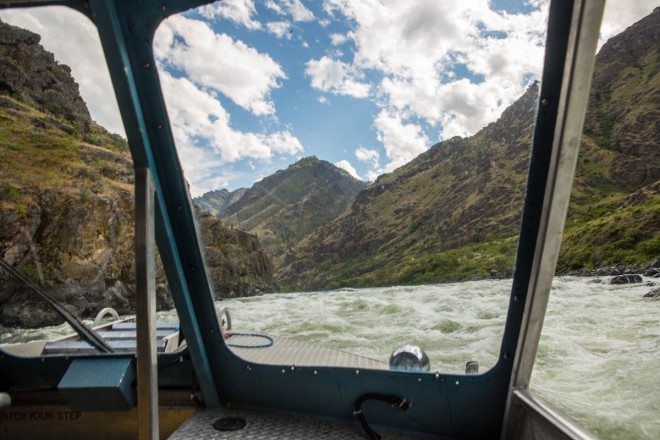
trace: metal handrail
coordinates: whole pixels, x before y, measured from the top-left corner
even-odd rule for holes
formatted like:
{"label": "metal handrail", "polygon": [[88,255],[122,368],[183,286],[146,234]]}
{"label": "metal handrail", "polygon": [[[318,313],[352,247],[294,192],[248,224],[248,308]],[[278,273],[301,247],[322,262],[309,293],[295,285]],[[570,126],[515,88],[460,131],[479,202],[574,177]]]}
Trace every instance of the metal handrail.
{"label": "metal handrail", "polygon": [[97,315],[94,320],[91,328],[95,328],[100,325],[104,318],[108,315],[109,315],[116,320],[120,320],[119,316],[117,312],[114,308],[110,307],[106,307],[101,310]]}

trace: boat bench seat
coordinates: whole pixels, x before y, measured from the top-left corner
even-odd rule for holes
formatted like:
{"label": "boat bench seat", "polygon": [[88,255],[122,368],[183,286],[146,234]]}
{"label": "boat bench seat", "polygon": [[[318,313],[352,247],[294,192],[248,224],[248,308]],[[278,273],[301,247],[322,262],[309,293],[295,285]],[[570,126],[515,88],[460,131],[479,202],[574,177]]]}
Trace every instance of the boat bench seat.
{"label": "boat bench seat", "polygon": [[[135,330],[131,331],[126,331],[103,331],[97,332],[101,337],[107,341],[118,340],[136,340],[136,334]],[[157,330],[156,335],[157,339],[162,339],[172,334],[174,332],[171,330]]]}
{"label": "boat bench seat", "polygon": [[[157,331],[164,330],[170,330],[170,332],[179,330],[179,323],[175,322],[157,322],[156,327]],[[136,327],[136,322],[118,322],[113,324],[112,324],[111,328],[114,332],[114,330],[131,330],[135,331]]]}
{"label": "boat bench seat", "polygon": [[[85,341],[54,341],[46,344],[42,353],[43,355],[50,354],[71,354],[98,353],[97,349],[87,342]],[[107,341],[108,345],[116,352],[136,352],[137,348],[137,344],[135,339],[131,340],[111,340]],[[167,341],[163,339],[159,339],[156,343],[158,352],[164,352]]]}
{"label": "boat bench seat", "polygon": [[[104,327],[103,330],[97,330],[98,334],[103,338],[114,351],[122,353],[133,353],[137,351],[136,332],[136,322],[119,322],[113,324],[109,327]],[[54,354],[91,354],[99,352],[92,345],[85,341],[65,339],[46,343],[41,354],[43,355]],[[179,324],[175,322],[158,322],[156,326],[156,348],[159,353],[171,351],[174,345],[178,345],[178,340],[171,344],[170,341],[179,332]]]}

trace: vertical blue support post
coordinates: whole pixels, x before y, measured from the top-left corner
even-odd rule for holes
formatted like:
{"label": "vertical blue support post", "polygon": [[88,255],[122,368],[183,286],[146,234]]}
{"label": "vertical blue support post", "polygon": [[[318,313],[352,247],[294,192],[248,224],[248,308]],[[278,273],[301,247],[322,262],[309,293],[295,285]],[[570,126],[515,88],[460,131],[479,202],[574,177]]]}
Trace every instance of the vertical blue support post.
{"label": "vertical blue support post", "polygon": [[154,206],[154,190],[150,170],[146,167],[135,168],[135,231],[136,253],[136,287],[137,321],[136,329],[137,345],[137,370],[138,436],[139,440],[155,440],[159,438],[158,411],[158,385],[156,339],[156,303],[155,280]]}
{"label": "vertical blue support post", "polygon": [[[167,270],[168,279],[181,324],[185,333],[191,358],[207,408],[217,408],[221,405],[215,380],[219,375],[219,366],[209,363],[208,345],[204,345],[203,327],[206,332],[217,328],[217,321],[200,323],[199,314],[210,307],[210,313],[215,314],[208,286],[195,296],[204,296],[202,305],[196,305],[191,295],[191,281],[185,277],[180,247],[175,240],[171,214],[175,209],[171,200],[166,201],[162,186],[163,181],[168,182],[181,192],[185,187],[169,127],[156,73],[151,44],[153,33],[159,20],[163,18],[162,3],[154,1],[132,2],[119,2],[111,0],[90,0],[88,13],[97,26],[121,113],[135,167],[146,167],[151,171],[155,193],[156,236],[161,257]],[[188,226],[193,224],[190,206],[183,206]],[[183,232],[194,235],[194,228],[187,227]],[[196,275],[206,280],[203,270],[199,270]],[[160,159],[158,164],[153,158],[157,153]],[[153,145],[158,145],[158,151],[153,150]],[[190,241],[183,237],[182,242]]]}

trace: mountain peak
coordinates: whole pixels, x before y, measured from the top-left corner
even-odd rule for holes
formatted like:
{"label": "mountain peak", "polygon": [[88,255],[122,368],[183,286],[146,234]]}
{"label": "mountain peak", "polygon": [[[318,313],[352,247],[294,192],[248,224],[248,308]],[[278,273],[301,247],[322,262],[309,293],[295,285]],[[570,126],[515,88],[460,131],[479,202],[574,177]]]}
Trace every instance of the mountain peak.
{"label": "mountain peak", "polygon": [[265,248],[275,256],[282,254],[286,248],[296,243],[304,236],[316,228],[340,215],[350,204],[358,192],[368,185],[354,178],[343,170],[326,161],[311,156],[299,160],[285,169],[280,170],[256,183],[236,202],[227,207],[219,214],[227,223],[236,225],[250,232],[258,234]]}
{"label": "mountain peak", "polygon": [[231,192],[223,187],[222,189],[214,190],[206,193],[199,197],[193,199],[194,204],[198,206],[202,211],[211,213],[211,214],[216,215],[223,210],[240,199],[247,190],[246,188],[240,188]]}

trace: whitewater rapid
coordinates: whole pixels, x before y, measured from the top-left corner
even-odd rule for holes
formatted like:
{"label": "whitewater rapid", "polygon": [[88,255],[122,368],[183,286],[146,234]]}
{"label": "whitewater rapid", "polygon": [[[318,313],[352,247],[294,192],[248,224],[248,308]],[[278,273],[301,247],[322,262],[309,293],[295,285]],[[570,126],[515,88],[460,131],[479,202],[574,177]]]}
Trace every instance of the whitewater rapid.
{"label": "whitewater rapid", "polygon": [[[660,439],[660,300],[642,298],[655,280],[646,278],[642,284],[619,286],[601,284],[602,279],[561,277],[555,279],[530,387],[602,439]],[[234,330],[285,336],[320,344],[387,362],[392,351],[404,343],[419,345],[426,351],[431,362],[431,371],[463,373],[467,361],[478,360],[481,373],[493,366],[498,358],[510,294],[511,280],[489,280],[428,286],[351,289],[323,292],[277,294],[218,301],[216,308],[229,307]],[[72,331],[66,325],[44,329],[24,331],[0,337],[0,343],[52,338]],[[159,320],[178,320],[174,311],[159,313]]]}
{"label": "whitewater rapid", "polygon": [[[601,284],[602,278],[580,278],[563,277],[555,279],[530,387],[602,439],[660,439],[660,301],[642,297],[653,288],[646,285],[656,280],[645,279],[643,284],[621,286]],[[463,373],[467,361],[478,360],[482,372],[493,366],[498,358],[511,289],[511,279],[409,287],[350,289],[326,292],[281,294],[217,302],[217,307],[230,307],[234,329],[286,336],[317,343],[387,362],[392,351],[405,342],[422,346],[431,360],[431,371]]]}

